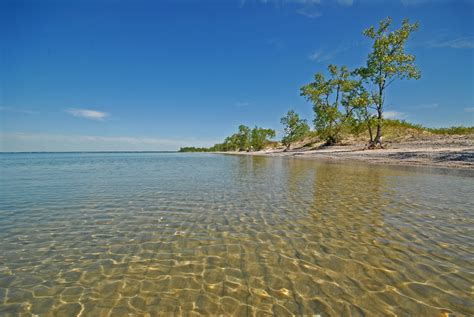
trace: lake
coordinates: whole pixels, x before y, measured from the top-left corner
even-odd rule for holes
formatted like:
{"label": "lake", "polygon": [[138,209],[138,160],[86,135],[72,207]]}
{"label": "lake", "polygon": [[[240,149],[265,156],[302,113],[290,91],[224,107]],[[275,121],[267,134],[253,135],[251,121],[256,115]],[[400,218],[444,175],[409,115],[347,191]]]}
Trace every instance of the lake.
{"label": "lake", "polygon": [[473,171],[326,162],[306,159],[204,154],[157,153],[32,153],[30,154],[0,154],[0,316],[24,314],[72,316],[125,316],[215,314],[243,316],[263,315],[378,316],[440,316],[444,314],[474,315],[474,210],[473,205],[474,175]]}

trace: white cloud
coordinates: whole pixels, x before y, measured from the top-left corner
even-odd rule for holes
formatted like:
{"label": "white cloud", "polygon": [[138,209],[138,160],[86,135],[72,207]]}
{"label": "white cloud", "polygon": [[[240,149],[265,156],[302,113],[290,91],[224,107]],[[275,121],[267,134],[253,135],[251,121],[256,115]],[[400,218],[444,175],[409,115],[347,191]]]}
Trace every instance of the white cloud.
{"label": "white cloud", "polygon": [[448,40],[445,40],[431,41],[426,44],[427,47],[434,48],[444,48],[465,49],[474,49],[474,36],[466,36]]}
{"label": "white cloud", "polygon": [[305,8],[298,9],[296,12],[299,14],[309,18],[317,18],[321,16],[322,14],[320,11],[314,8],[310,7],[303,7]]}
{"label": "white cloud", "polygon": [[152,137],[111,136],[77,135],[14,132],[0,134],[0,151],[103,151],[146,151],[169,150],[176,150],[184,146],[210,146],[217,142],[208,140],[188,139],[171,139]]}
{"label": "white cloud", "polygon": [[469,112],[474,112],[474,107],[468,107],[464,108],[464,111]]}
{"label": "white cloud", "polygon": [[104,112],[95,110],[85,109],[79,109],[72,108],[65,111],[76,117],[79,117],[88,119],[101,121],[105,119],[105,118],[109,116],[109,113]]}
{"label": "white cloud", "polygon": [[402,119],[406,118],[406,114],[402,112],[394,111],[386,111],[383,113],[383,117],[387,119]]}
{"label": "white cloud", "polygon": [[333,52],[324,52],[320,50],[318,50],[308,56],[309,59],[313,61],[320,62],[324,62],[332,59],[335,55]]}

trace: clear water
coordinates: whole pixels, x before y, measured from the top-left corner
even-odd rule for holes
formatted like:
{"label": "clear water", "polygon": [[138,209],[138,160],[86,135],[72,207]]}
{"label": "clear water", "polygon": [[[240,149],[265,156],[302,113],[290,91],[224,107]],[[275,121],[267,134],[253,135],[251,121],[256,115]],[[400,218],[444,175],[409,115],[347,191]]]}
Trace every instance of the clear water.
{"label": "clear water", "polygon": [[0,154],[0,315],[121,316],[129,314],[147,316],[176,314],[279,315],[360,316],[364,315],[437,316],[451,312],[460,315],[474,315],[474,244],[473,173],[468,171],[339,164],[299,159],[193,154],[121,153],[72,153],[68,154]]}

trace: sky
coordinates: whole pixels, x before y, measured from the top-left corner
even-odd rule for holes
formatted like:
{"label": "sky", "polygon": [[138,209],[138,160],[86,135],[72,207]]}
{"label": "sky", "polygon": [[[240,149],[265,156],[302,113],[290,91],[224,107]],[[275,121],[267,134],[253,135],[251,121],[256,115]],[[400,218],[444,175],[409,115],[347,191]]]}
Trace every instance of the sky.
{"label": "sky", "polygon": [[474,124],[474,1],[410,0],[377,1],[373,0],[241,0],[199,1],[39,0],[21,1],[1,0],[0,8],[0,151],[101,151],[176,150],[182,146],[210,146],[236,131],[239,124],[272,128],[281,134],[280,118],[291,108],[312,123],[314,117],[312,106],[300,94],[300,87],[312,81],[314,73],[326,71],[328,64],[345,65],[352,69],[364,65],[372,43],[362,35],[363,30],[389,15],[397,28],[404,18],[420,22],[420,28],[409,40],[406,50],[417,57],[416,63],[422,74],[421,80],[400,81],[393,83],[387,91],[385,117],[401,119],[431,127]]}

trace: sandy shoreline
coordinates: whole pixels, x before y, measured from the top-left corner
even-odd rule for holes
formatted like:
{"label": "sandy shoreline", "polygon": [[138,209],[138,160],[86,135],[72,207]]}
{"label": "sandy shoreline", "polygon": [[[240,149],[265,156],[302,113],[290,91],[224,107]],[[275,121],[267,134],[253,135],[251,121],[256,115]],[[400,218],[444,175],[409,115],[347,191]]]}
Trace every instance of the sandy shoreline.
{"label": "sandy shoreline", "polygon": [[396,165],[427,166],[463,169],[474,169],[474,136],[448,136],[450,137],[430,138],[430,139],[386,144],[386,149],[364,150],[364,144],[352,144],[352,145],[309,148],[296,149],[284,152],[282,148],[253,152],[220,152],[226,154],[268,156],[295,157],[309,159],[322,159],[338,161],[346,160],[351,161]]}

